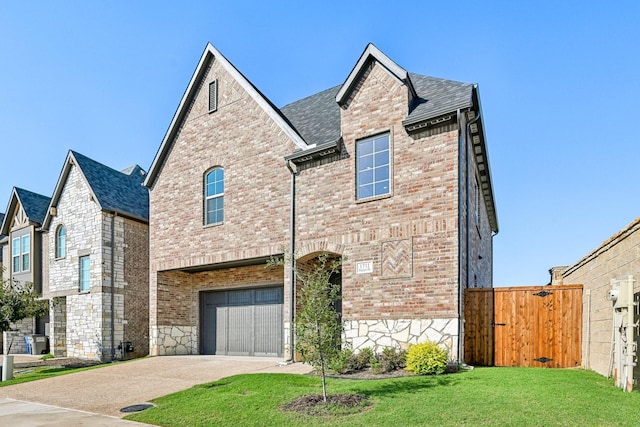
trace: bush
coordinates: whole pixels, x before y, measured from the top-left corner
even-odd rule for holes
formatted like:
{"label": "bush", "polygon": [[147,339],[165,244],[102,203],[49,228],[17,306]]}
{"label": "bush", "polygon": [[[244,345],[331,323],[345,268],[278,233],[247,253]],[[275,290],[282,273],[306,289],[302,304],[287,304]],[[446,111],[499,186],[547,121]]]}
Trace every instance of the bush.
{"label": "bush", "polygon": [[355,358],[353,351],[349,348],[344,348],[337,353],[328,361],[328,365],[329,369],[335,373],[340,374],[345,374],[353,370],[353,362]]}
{"label": "bush", "polygon": [[372,360],[374,360],[375,356],[371,348],[362,348],[358,353],[353,356],[351,368],[354,371],[361,371],[371,366]]}
{"label": "bush", "polygon": [[406,369],[411,372],[418,375],[435,374],[444,373],[447,367],[448,356],[447,351],[442,348],[436,343],[428,341],[411,346],[408,350],[406,360]]}
{"label": "bush", "polygon": [[382,353],[378,355],[378,359],[381,365],[383,372],[389,372],[405,368],[406,364],[406,351],[401,349],[397,349],[393,347],[385,347],[382,351]]}

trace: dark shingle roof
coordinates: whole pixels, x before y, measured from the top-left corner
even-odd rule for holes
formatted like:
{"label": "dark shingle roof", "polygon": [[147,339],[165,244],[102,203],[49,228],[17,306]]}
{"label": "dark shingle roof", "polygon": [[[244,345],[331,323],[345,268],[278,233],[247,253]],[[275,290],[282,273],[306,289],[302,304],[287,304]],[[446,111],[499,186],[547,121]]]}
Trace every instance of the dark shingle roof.
{"label": "dark shingle roof", "polygon": [[[3,223],[5,215],[4,213],[0,213],[0,226]],[[0,240],[4,237],[6,236],[4,235],[3,235],[0,231]],[[0,262],[2,259],[2,250],[0,250]]]}
{"label": "dark shingle roof", "polygon": [[[340,108],[335,98],[341,86],[337,86],[284,106],[280,110],[296,130],[309,145],[315,144],[319,145],[330,142],[334,142],[341,136],[340,121]],[[459,82],[409,73],[410,78],[418,97],[405,121],[411,123],[430,118],[462,108],[471,106],[473,85]]]}
{"label": "dark shingle roof", "polygon": [[415,104],[406,121],[413,122],[455,111],[459,108],[463,108],[471,106],[472,102],[473,84],[459,82],[409,73],[410,79],[419,98]]}
{"label": "dark shingle roof", "polygon": [[115,211],[143,219],[148,220],[149,216],[149,202],[148,189],[141,184],[147,174],[137,165],[126,169],[123,173],[115,170],[76,152],[72,151],[74,157],[103,210]]}
{"label": "dark shingle roof", "polygon": [[45,218],[51,198],[49,197],[16,187],[15,190],[26,215],[31,222],[42,224]]}
{"label": "dark shingle roof", "polygon": [[340,109],[335,99],[337,93],[341,86],[337,86],[287,105],[280,109],[285,116],[296,130],[308,144],[315,144],[319,145],[324,143],[336,141],[340,136]]}

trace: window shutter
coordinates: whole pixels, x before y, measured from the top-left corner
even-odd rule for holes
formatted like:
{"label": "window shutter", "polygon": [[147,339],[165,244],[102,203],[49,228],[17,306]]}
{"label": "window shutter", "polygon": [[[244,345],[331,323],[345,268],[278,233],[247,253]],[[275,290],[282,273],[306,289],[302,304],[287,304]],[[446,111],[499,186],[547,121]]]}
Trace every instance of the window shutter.
{"label": "window shutter", "polygon": [[217,110],[217,80],[213,80],[209,85],[209,112],[212,112]]}

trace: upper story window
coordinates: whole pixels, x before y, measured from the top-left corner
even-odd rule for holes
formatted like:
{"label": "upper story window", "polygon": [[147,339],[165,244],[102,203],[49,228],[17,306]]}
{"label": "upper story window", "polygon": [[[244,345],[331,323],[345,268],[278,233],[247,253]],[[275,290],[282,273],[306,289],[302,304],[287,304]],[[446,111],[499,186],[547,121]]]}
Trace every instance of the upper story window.
{"label": "upper story window", "polygon": [[79,275],[80,291],[85,292],[90,290],[90,256],[81,256],[79,259]]}
{"label": "upper story window", "polygon": [[23,235],[23,236],[12,239],[12,261],[13,273],[17,273],[23,271],[30,271],[30,235]]}
{"label": "upper story window", "polygon": [[209,85],[209,112],[213,112],[217,110],[217,105],[218,97],[217,99],[218,91],[218,82],[217,80],[213,80]]}
{"label": "upper story window", "polygon": [[357,199],[360,200],[378,196],[390,194],[390,161],[389,134],[384,134],[378,136],[362,140],[357,143],[356,151],[357,157]]}
{"label": "upper story window", "polygon": [[64,225],[59,225],[56,231],[55,254],[55,258],[64,258],[66,255],[66,229]]}
{"label": "upper story window", "polygon": [[205,225],[211,224],[222,223],[224,219],[224,169],[221,167],[217,167],[209,171],[205,176],[204,205],[205,213]]}

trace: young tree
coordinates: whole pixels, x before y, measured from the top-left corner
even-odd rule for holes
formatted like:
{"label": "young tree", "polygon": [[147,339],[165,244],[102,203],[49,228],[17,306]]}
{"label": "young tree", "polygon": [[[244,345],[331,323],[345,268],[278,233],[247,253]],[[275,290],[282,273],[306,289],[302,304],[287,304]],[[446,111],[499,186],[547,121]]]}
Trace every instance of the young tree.
{"label": "young tree", "polygon": [[46,313],[48,309],[47,301],[38,299],[39,295],[35,290],[32,283],[22,283],[16,280],[10,279],[2,280],[0,288],[0,333],[10,330],[12,324],[29,317],[40,316]]}
{"label": "young tree", "polygon": [[340,285],[331,283],[330,277],[334,274],[340,272],[342,260],[330,257],[328,253],[323,253],[316,259],[310,262],[310,267],[302,271],[296,271],[297,276],[303,283],[299,296],[298,307],[294,325],[296,341],[295,349],[301,356],[304,362],[309,363],[321,376],[323,395],[323,400],[327,402],[326,381],[326,369],[328,362],[334,358],[340,350],[343,328],[340,314],[336,310],[336,305],[341,296]]}

